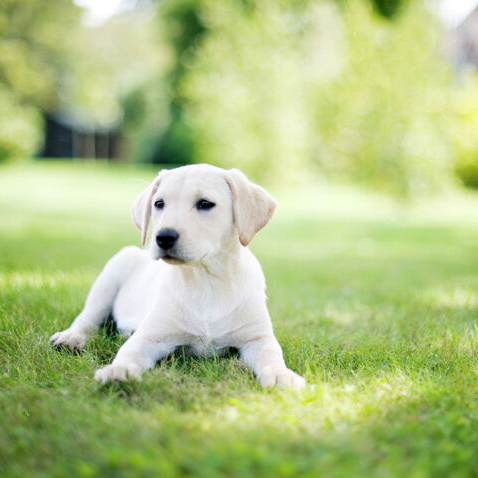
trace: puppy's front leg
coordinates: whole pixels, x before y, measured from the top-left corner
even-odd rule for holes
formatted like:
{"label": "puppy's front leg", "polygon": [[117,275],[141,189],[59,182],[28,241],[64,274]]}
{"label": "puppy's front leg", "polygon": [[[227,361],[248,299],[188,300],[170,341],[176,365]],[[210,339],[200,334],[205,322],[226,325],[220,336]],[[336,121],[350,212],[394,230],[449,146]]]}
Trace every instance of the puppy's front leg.
{"label": "puppy's front leg", "polygon": [[236,338],[242,361],[247,365],[251,367],[255,375],[263,387],[271,387],[277,385],[283,387],[287,387],[299,390],[305,385],[305,380],[287,367],[284,361],[282,349],[274,335],[270,318],[264,298],[259,296],[251,298],[237,313],[241,317],[244,324]]}
{"label": "puppy's front leg", "polygon": [[142,257],[141,250],[135,247],[125,247],[108,261],[104,268],[93,284],[87,297],[84,308],[70,326],[66,330],[55,333],[50,339],[50,343],[54,347],[64,346],[73,351],[83,348],[86,342],[87,334],[97,329],[101,323],[109,313],[112,308],[114,300],[120,288],[134,268],[139,264]]}
{"label": "puppy's front leg", "polygon": [[143,371],[154,366],[157,361],[174,351],[175,346],[167,342],[167,336],[163,334],[152,334],[150,330],[145,326],[141,327],[127,340],[119,350],[112,363],[96,371],[94,378],[99,382],[104,383],[108,381],[125,381],[130,379],[141,380]]}
{"label": "puppy's front leg", "polygon": [[277,385],[281,387],[286,387],[300,390],[305,384],[305,379],[286,367],[283,357],[282,349],[273,334],[268,335],[258,338],[246,343],[240,350],[243,362],[252,368],[262,387],[271,387]]}

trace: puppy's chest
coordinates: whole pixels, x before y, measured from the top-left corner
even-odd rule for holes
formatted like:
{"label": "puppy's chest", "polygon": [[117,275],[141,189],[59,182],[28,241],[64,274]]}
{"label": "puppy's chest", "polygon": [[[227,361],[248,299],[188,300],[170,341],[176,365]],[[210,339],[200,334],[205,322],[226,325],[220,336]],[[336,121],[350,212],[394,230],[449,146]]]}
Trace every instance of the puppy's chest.
{"label": "puppy's chest", "polygon": [[232,320],[233,312],[241,301],[241,297],[237,294],[235,290],[230,288],[222,288],[216,291],[214,287],[201,287],[193,291],[189,290],[187,296],[183,298],[182,311],[182,320],[184,324],[193,333],[203,336],[213,336],[224,331]]}
{"label": "puppy's chest", "polygon": [[214,349],[216,350],[231,345],[230,338],[234,330],[235,326],[234,314],[229,310],[220,309],[215,311],[211,310],[199,313],[201,311],[187,311],[184,316],[181,325],[184,334],[185,344],[191,346],[193,352],[201,355],[209,352]]}
{"label": "puppy's chest", "polygon": [[203,316],[195,314],[188,314],[182,324],[182,328],[194,343],[200,343],[209,346],[214,343],[221,343],[229,334],[233,328],[233,323],[231,315],[219,316],[215,316],[211,315],[207,316]]}
{"label": "puppy's chest", "polygon": [[215,349],[219,349],[231,345],[230,339],[237,327],[237,321],[239,308],[244,299],[235,286],[230,283],[225,284],[218,281],[211,281],[210,279],[182,289],[185,293],[176,298],[179,311],[176,324],[181,332],[183,345],[189,345],[194,353],[203,354]]}

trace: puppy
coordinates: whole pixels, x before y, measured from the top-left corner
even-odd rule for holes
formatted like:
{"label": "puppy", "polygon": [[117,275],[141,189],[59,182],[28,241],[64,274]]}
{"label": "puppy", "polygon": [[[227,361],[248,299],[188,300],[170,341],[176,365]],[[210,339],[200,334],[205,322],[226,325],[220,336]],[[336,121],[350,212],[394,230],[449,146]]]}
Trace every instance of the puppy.
{"label": "puppy", "polygon": [[304,379],[286,367],[281,348],[274,335],[266,304],[265,281],[260,265],[247,246],[257,232],[269,222],[276,208],[275,200],[262,188],[252,183],[238,170],[224,170],[210,165],[202,164],[161,171],[152,184],[137,197],[132,206],[133,221],[142,234],[142,246],[146,243],[149,223],[152,222],[153,233],[148,252],[135,246],[125,247],[108,262],[90,290],[84,308],[68,329],[54,334],[50,340],[53,347],[65,346],[71,350],[84,348],[88,333],[94,331],[111,311],[120,334],[130,337],[119,350],[112,363],[96,371],[95,379],[101,383],[117,380],[140,379],[143,372],[181,346],[185,346],[195,355],[219,355],[228,347],[238,348],[242,362],[251,367],[263,388],[276,385],[300,389],[305,383]]}

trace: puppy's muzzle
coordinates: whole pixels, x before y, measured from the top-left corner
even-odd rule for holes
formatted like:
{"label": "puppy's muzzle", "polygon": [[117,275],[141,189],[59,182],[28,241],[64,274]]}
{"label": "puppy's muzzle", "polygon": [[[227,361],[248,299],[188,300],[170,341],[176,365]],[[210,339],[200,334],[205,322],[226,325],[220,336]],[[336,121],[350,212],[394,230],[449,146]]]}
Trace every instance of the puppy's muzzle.
{"label": "puppy's muzzle", "polygon": [[164,228],[159,231],[156,237],[156,242],[160,249],[165,250],[165,251],[171,249],[177,242],[179,238],[179,234],[176,230],[169,228]]}

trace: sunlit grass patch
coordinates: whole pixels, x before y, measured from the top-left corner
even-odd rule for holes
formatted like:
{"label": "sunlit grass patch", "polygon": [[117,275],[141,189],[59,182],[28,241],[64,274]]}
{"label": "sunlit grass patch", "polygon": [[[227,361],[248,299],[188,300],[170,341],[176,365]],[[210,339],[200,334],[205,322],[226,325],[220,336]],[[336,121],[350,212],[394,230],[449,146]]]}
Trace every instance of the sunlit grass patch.
{"label": "sunlit grass patch", "polygon": [[41,272],[37,270],[35,271],[28,271],[8,272],[0,274],[0,289],[6,290],[30,289],[57,288],[58,287],[85,287],[90,285],[91,277],[94,271],[78,271],[66,273],[62,270],[58,270],[53,272]]}
{"label": "sunlit grass patch", "polygon": [[476,289],[465,287],[457,287],[452,289],[437,288],[423,291],[423,297],[432,305],[436,307],[464,308],[472,310],[474,309],[478,309],[478,289]]}

